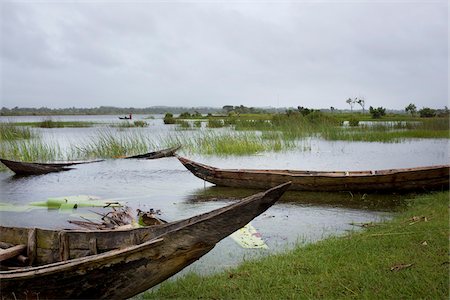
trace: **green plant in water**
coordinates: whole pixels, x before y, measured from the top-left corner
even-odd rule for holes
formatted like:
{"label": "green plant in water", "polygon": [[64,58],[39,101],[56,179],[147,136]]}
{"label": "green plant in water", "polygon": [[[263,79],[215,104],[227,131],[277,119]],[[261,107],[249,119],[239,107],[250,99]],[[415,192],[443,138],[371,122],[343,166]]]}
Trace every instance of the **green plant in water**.
{"label": "green plant in water", "polygon": [[13,124],[15,123],[0,123],[0,140],[3,141],[9,140],[26,139],[30,139],[37,136],[37,134],[27,127],[18,127]]}
{"label": "green plant in water", "polygon": [[[60,148],[59,144],[51,142],[45,142],[40,138],[32,138],[34,139],[20,140],[15,140],[3,141],[0,145],[0,157],[7,159],[31,162],[45,162],[59,160],[67,160],[73,158],[70,154],[66,153]],[[0,168],[4,170],[4,166],[2,164]]]}
{"label": "green plant in water", "polygon": [[151,143],[147,136],[140,132],[125,132],[120,134],[117,132],[109,130],[101,130],[94,136],[90,137],[90,140],[84,144],[75,147],[77,156],[88,158],[92,157],[113,158],[121,157],[129,155],[133,155],[148,152],[149,146]]}
{"label": "green plant in water", "polygon": [[65,126],[60,122],[56,122],[51,119],[46,119],[44,120],[38,124],[38,127],[43,128],[60,128]]}
{"label": "green plant in water", "polygon": [[134,121],[134,126],[137,127],[147,127],[149,124],[147,122],[140,120],[136,120],[138,121]]}
{"label": "green plant in water", "polygon": [[359,124],[359,120],[355,118],[351,118],[349,121],[349,126],[354,127],[358,126]]}
{"label": "green plant in water", "polygon": [[210,128],[219,128],[224,127],[224,124],[222,120],[218,119],[212,119],[212,118],[208,120],[207,127]]}
{"label": "green plant in water", "polygon": [[188,129],[191,128],[191,124],[187,121],[183,120],[177,120],[176,123],[179,127],[180,128],[184,129]]}
{"label": "green plant in water", "polygon": [[169,113],[166,113],[163,120],[164,124],[175,124],[176,122],[175,117],[174,119],[173,114]]}

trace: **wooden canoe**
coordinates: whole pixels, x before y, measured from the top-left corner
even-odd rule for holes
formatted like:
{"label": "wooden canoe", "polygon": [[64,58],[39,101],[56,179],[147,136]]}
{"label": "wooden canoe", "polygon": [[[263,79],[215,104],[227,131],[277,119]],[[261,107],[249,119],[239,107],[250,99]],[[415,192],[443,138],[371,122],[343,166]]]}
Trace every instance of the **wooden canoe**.
{"label": "wooden canoe", "polygon": [[71,169],[70,166],[81,164],[85,164],[90,163],[103,161],[104,160],[84,161],[60,162],[45,163],[31,162],[24,162],[8,160],[4,159],[0,159],[3,164],[18,175],[39,175],[54,172],[66,171]]}
{"label": "wooden canoe", "polygon": [[28,257],[33,266],[12,270],[0,271],[0,299],[37,298],[41,299],[84,298],[122,299],[131,297],[163,281],[206,254],[221,240],[245,225],[273,205],[289,187],[289,182],[260,193],[256,194],[230,205],[180,221],[159,225],[123,230],[94,231],[64,230],[57,231],[41,229],[0,227],[0,236],[3,244],[26,245]]}
{"label": "wooden canoe", "polygon": [[443,165],[413,168],[370,171],[319,171],[267,170],[245,169],[221,169],[198,163],[182,157],[177,156],[180,162],[197,177],[220,186],[264,189],[268,187],[288,181],[292,181],[291,190],[308,191],[353,191],[376,192],[399,191],[397,192],[428,190],[449,190],[449,165]]}
{"label": "wooden canoe", "polygon": [[124,158],[127,159],[156,159],[166,157],[171,157],[175,155],[175,152],[181,148],[181,146],[177,146],[175,147],[169,148],[152,152],[147,153],[143,154],[126,157]]}

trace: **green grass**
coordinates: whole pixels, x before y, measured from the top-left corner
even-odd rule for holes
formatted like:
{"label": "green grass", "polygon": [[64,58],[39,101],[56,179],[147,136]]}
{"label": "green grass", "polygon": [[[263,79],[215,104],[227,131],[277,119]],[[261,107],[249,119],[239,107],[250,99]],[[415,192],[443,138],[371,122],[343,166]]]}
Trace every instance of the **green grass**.
{"label": "green grass", "polygon": [[178,124],[178,129],[190,129],[192,127],[190,122],[183,120],[178,120],[177,119],[176,124]]}
{"label": "green grass", "polygon": [[38,122],[20,122],[14,123],[14,125],[19,126],[26,126],[44,128],[63,128],[67,127],[72,128],[81,128],[90,127],[94,126],[99,123],[94,122],[80,121],[54,121],[50,119],[49,119]]}
{"label": "green grass", "polygon": [[[66,153],[60,147],[57,143],[43,141],[39,138],[32,138],[34,139],[6,141],[0,143],[0,157],[7,159],[31,162],[45,162],[59,160],[69,160],[73,158],[70,154]],[[0,164],[0,170],[4,171],[7,168]]]}
{"label": "green grass", "polygon": [[271,120],[273,116],[273,114],[241,114],[239,115],[235,114],[230,116],[224,115],[213,115],[209,116],[205,115],[206,116],[200,116],[179,117],[176,119],[194,119],[203,120],[216,119],[225,120],[229,119],[250,120]]}
{"label": "green grass", "polygon": [[13,123],[0,123],[0,140],[3,141],[7,141],[23,139],[30,139],[34,137],[36,137],[37,134],[30,129],[31,128],[23,127],[19,127],[17,126]]}
{"label": "green grass", "polygon": [[225,124],[224,124],[223,120],[219,119],[209,119],[207,125],[208,128],[219,128],[224,127]]}
{"label": "green grass", "polygon": [[151,142],[147,136],[139,132],[132,132],[124,134],[119,134],[116,132],[108,130],[99,130],[97,135],[90,137],[88,141],[83,144],[74,147],[74,153],[76,157],[91,158],[116,158],[144,153],[148,152]]}
{"label": "green grass", "polygon": [[111,127],[122,128],[129,128],[142,127],[146,127],[150,125],[146,122],[141,120],[136,120],[138,121],[131,122],[125,121],[119,123],[113,124],[112,123]]}
{"label": "green grass", "polygon": [[[448,299],[449,291],[449,241],[448,237],[449,227],[449,215],[448,210],[449,192],[443,192],[419,196],[411,201],[408,210],[398,214],[394,220],[372,225],[361,232],[352,232],[345,236],[329,238],[320,242],[302,247],[298,246],[293,250],[281,254],[244,262],[241,266],[210,276],[203,277],[192,273],[174,281],[161,284],[160,288],[140,295],[147,299],[350,299]],[[395,271],[396,266],[412,264],[411,266]]]}
{"label": "green grass", "polygon": [[327,128],[320,133],[322,137],[328,140],[364,141],[367,142],[400,142],[406,139],[417,138],[427,138],[446,139],[450,138],[449,122],[449,118],[434,118],[424,120],[421,122],[396,122],[384,124],[378,124],[370,126],[361,125],[358,127],[331,127]]}
{"label": "green grass", "polygon": [[295,148],[295,143],[282,141],[280,137],[270,139],[266,139],[261,135],[254,132],[238,132],[228,131],[220,132],[209,129],[207,130],[198,130],[189,135],[177,133],[162,137],[157,137],[151,142],[160,147],[169,147],[175,145],[183,145],[181,151],[185,153],[223,156],[240,155],[250,155],[262,152],[271,151],[280,151]]}

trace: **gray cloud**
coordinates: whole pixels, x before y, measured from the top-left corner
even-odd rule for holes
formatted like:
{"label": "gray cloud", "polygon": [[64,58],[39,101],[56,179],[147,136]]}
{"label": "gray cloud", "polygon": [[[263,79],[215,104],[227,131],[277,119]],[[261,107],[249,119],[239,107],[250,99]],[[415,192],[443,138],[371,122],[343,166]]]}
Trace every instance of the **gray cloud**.
{"label": "gray cloud", "polygon": [[257,106],[305,106],[318,108],[335,107],[346,108],[345,98],[364,95],[367,105],[402,109],[412,101],[418,106],[442,107],[448,103],[448,54],[447,1],[390,3],[381,1],[348,2],[220,3],[142,2],[61,2],[1,2],[1,102],[3,106],[47,106],[54,107],[111,105],[142,107],[156,105],[192,106],[222,106],[227,104]]}

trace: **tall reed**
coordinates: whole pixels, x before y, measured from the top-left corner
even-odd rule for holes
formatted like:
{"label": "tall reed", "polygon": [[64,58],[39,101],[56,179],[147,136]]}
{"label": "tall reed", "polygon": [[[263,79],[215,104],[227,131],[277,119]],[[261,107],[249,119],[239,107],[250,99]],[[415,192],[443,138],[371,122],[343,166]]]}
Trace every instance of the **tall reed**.
{"label": "tall reed", "polygon": [[30,139],[37,136],[37,133],[32,131],[29,127],[19,127],[14,125],[16,124],[12,123],[0,123],[0,140],[3,141],[22,139]]}
{"label": "tall reed", "polygon": [[92,136],[83,144],[74,146],[74,151],[77,156],[87,158],[95,157],[104,158],[112,158],[138,154],[148,152],[150,142],[148,137],[143,132],[118,132],[107,129],[105,130],[99,130],[96,135]]}

